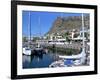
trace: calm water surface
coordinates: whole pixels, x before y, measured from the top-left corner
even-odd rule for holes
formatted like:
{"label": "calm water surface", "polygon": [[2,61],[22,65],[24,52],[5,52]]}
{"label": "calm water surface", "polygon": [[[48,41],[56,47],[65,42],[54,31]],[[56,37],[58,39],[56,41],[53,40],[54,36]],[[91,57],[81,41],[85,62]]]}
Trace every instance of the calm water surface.
{"label": "calm water surface", "polygon": [[[40,53],[35,53],[35,54],[31,56],[23,55],[22,58],[23,62],[22,63],[23,65],[23,69],[30,68],[42,68],[49,67],[50,64],[55,61],[59,60],[59,59],[57,55],[61,55],[60,54],[62,55],[62,53],[64,54],[65,53],[66,56],[66,54],[67,53],[63,52],[59,52],[55,50],[49,50],[49,48],[47,53],[43,53],[39,52]],[[69,61],[65,62],[69,64]]]}
{"label": "calm water surface", "polygon": [[49,65],[57,59],[56,55],[55,54],[47,53],[45,54],[41,54],[30,56],[23,55],[23,59],[22,57],[23,61],[23,68],[42,68],[49,67]]}

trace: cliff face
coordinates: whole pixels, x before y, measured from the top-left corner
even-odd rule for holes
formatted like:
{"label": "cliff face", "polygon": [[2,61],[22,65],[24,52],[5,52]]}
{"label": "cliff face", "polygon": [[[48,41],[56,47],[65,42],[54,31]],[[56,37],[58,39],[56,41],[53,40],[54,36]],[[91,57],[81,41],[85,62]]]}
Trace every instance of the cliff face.
{"label": "cliff face", "polygon": [[[82,23],[81,16],[69,16],[71,17],[66,17],[60,18],[62,17],[57,17],[57,18],[54,22],[51,28],[47,34],[58,33],[63,33],[70,30],[75,29],[79,30],[79,28],[80,30],[82,25],[80,24],[82,24],[81,21]],[[90,19],[89,21],[89,15],[85,15],[87,16],[84,16],[84,23],[86,24],[84,24],[86,28],[89,28],[89,23]]]}

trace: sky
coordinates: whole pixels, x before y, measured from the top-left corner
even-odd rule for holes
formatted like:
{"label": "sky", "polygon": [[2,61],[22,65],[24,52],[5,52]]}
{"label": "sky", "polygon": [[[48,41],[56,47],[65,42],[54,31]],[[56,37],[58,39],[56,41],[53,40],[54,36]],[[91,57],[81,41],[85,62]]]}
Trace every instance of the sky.
{"label": "sky", "polygon": [[[37,11],[39,12],[33,11],[23,11],[22,14],[22,31],[23,35],[28,36],[29,36],[30,32],[29,34],[29,29],[28,24],[30,24],[31,32],[31,36],[42,36],[49,31],[52,26],[54,22],[57,18],[57,17],[61,17],[62,15],[62,17],[77,16],[81,16],[81,14],[79,13],[67,13],[53,12],[41,12]],[[30,15],[30,23],[29,20],[29,13]]]}

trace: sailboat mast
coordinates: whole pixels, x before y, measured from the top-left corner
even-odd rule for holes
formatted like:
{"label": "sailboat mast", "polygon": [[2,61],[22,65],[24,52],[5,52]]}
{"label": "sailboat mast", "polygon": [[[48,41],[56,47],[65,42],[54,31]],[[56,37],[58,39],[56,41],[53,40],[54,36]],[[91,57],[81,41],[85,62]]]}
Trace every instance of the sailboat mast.
{"label": "sailboat mast", "polygon": [[38,23],[40,31],[40,39],[41,37],[41,30],[40,21],[40,17],[39,15],[38,22]]}
{"label": "sailboat mast", "polygon": [[60,14],[61,18],[63,18],[63,13]]}
{"label": "sailboat mast", "polygon": [[30,25],[31,20],[30,16],[30,12],[29,11],[28,22],[28,32],[29,30],[28,34],[29,32],[28,37],[28,47],[30,45],[31,37],[31,23]]}
{"label": "sailboat mast", "polygon": [[31,12],[29,17],[30,19],[30,44],[31,42]]}
{"label": "sailboat mast", "polygon": [[83,50],[85,53],[85,39],[84,28],[84,16],[82,12],[82,32],[83,36],[82,34],[83,38]]}

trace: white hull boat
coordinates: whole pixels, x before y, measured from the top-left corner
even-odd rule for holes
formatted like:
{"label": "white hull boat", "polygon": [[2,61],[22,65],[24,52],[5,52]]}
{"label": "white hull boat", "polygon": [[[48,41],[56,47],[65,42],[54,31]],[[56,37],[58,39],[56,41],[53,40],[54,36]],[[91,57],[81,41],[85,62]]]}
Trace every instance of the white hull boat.
{"label": "white hull boat", "polygon": [[23,54],[26,55],[31,55],[32,51],[31,49],[25,47],[24,49],[23,47]]}
{"label": "white hull boat", "polygon": [[82,52],[77,55],[65,56],[58,55],[60,56],[58,57],[66,60],[70,59],[68,60],[72,59],[73,61],[73,65],[77,66],[80,65],[85,64],[86,59],[85,46],[85,38],[84,34],[85,36],[84,31],[84,26],[83,13],[82,15],[82,23],[83,35],[83,39],[82,37],[83,42],[81,43],[83,43]]}
{"label": "white hull boat", "polygon": [[[23,47],[23,54],[26,55],[31,55],[32,51],[30,47],[31,35],[29,35],[28,46],[27,47]],[[30,17],[31,19],[30,15],[30,11],[29,14],[29,19],[28,24],[29,34],[31,34],[31,33],[30,26],[31,28],[30,23]]]}

